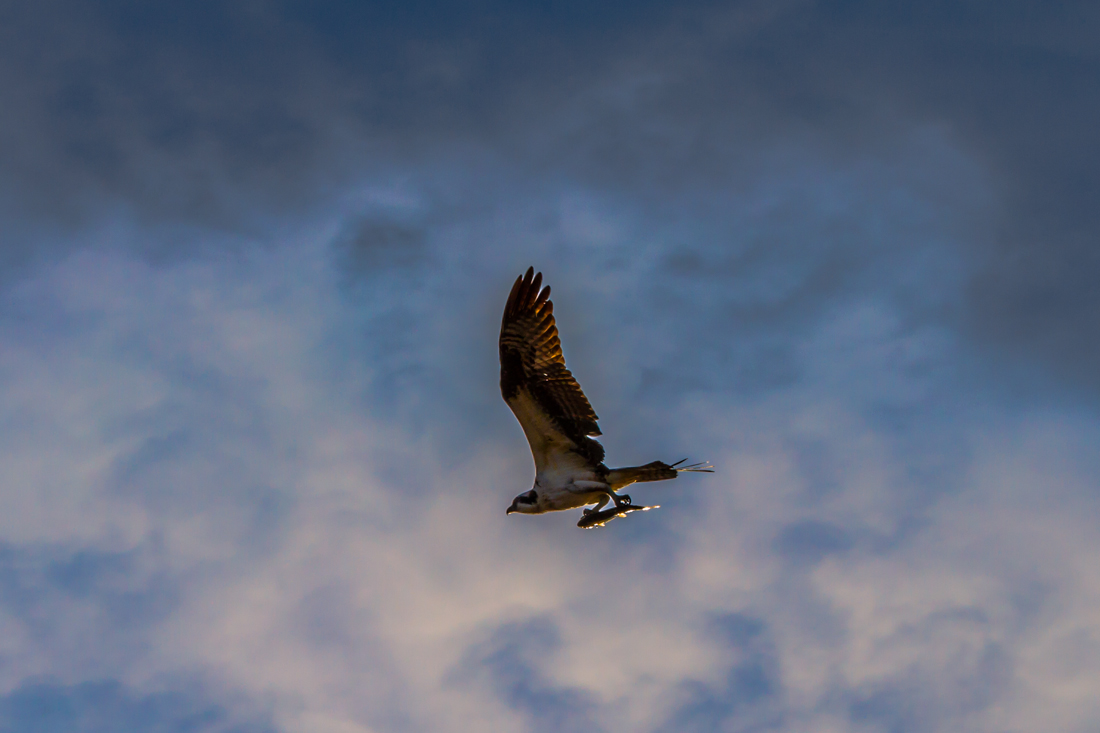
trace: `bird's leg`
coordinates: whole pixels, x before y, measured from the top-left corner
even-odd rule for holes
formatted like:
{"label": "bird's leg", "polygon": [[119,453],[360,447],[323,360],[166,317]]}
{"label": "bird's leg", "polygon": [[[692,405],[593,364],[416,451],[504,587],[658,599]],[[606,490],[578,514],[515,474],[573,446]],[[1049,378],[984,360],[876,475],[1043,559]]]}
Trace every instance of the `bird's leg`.
{"label": "bird's leg", "polygon": [[626,494],[619,494],[611,493],[611,498],[614,499],[616,508],[620,508],[625,505],[630,505],[632,501],[630,496]]}
{"label": "bird's leg", "polygon": [[611,497],[607,494],[603,494],[594,508],[585,508],[582,513],[583,515],[587,515],[591,513],[599,511],[609,502]]}

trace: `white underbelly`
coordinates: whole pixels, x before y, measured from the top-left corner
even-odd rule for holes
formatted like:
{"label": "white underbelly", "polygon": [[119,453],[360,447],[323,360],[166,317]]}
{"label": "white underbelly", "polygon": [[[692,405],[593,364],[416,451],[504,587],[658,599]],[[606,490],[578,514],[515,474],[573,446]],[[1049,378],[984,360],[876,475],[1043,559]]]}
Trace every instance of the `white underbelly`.
{"label": "white underbelly", "polygon": [[542,490],[539,503],[545,505],[545,511],[558,511],[578,508],[599,502],[606,495],[607,491],[574,491],[562,489]]}

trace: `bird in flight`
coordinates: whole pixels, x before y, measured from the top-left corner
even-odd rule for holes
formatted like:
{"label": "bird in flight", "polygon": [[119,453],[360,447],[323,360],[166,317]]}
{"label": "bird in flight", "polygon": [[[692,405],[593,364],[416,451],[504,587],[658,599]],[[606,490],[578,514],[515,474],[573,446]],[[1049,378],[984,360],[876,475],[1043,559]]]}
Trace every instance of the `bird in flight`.
{"label": "bird in flight", "polygon": [[[629,513],[656,508],[632,504],[631,496],[617,492],[634,483],[675,479],[680,472],[714,472],[709,464],[699,463],[682,466],[683,460],[671,465],[658,461],[641,466],[610,469],[604,465],[604,447],[590,436],[601,436],[594,410],[570,371],[566,367],[554,318],[549,286],[542,289],[542,274],[530,269],[514,283],[505,308],[499,341],[502,395],[523,428],[534,458],[537,476],[531,490],[516,496],[506,513],[538,514],[596,505],[584,511],[578,527],[592,528]],[[614,507],[603,510],[613,500]]]}

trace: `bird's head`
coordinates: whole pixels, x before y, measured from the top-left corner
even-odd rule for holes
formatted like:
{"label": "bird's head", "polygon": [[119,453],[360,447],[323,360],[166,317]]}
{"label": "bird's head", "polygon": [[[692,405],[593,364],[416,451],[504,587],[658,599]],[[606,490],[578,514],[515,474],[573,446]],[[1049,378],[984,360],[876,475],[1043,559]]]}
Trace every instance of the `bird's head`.
{"label": "bird's head", "polygon": [[538,495],[536,489],[532,489],[517,496],[507,510],[506,514],[517,513],[526,513],[531,514],[540,513],[538,505]]}

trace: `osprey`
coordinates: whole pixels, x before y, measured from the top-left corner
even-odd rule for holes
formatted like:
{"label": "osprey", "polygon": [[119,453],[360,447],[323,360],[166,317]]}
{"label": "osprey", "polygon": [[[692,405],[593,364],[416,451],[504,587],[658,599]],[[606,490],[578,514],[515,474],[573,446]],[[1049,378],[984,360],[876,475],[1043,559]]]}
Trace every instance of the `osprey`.
{"label": "osprey", "polygon": [[[499,341],[502,395],[523,428],[534,458],[537,475],[532,489],[516,497],[506,513],[538,514],[595,505],[593,509],[585,509],[578,526],[588,528],[599,526],[616,517],[653,508],[633,505],[630,496],[616,492],[636,482],[658,481],[676,478],[679,472],[713,472],[709,464],[699,463],[681,467],[683,460],[671,465],[656,461],[642,466],[611,469],[604,465],[604,447],[590,436],[600,436],[596,414],[571,372],[566,367],[554,318],[549,286],[541,289],[542,275],[531,268],[514,283],[505,308]],[[601,511],[609,501],[614,501],[614,508]]]}

